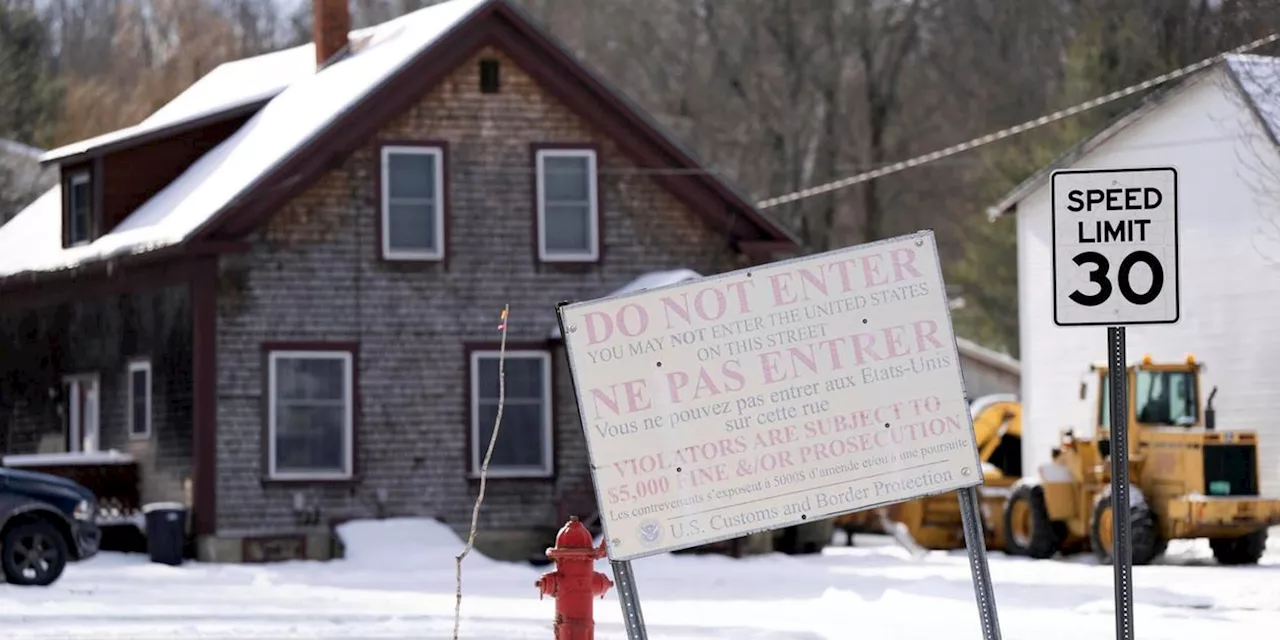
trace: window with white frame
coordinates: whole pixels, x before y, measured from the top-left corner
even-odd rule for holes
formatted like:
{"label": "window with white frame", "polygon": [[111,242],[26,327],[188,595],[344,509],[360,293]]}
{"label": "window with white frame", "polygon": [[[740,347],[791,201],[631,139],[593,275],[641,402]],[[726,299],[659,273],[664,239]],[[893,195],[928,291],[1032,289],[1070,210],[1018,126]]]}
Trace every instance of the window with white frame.
{"label": "window with white frame", "polygon": [[444,152],[441,147],[423,146],[384,146],[381,152],[381,188],[382,250],[385,258],[408,260],[438,260],[444,257]]}
{"label": "window with white frame", "polygon": [[590,149],[541,149],[536,152],[537,194],[537,219],[539,254],[540,260],[550,262],[593,261],[599,258],[599,218],[597,190],[596,152]]}
{"label": "window with white frame", "polygon": [[70,174],[67,179],[67,190],[66,203],[67,209],[65,221],[67,246],[74,246],[91,242],[92,208],[93,193],[91,173],[86,170]]}
{"label": "window with white frame", "polygon": [[269,352],[268,443],[269,476],[274,479],[347,479],[353,475],[354,405],[353,371],[355,355],[350,351],[282,351]]}
{"label": "window with white frame", "polygon": [[152,375],[151,365],[149,361],[134,361],[129,364],[127,371],[128,400],[127,411],[129,430],[129,438],[134,439],[148,439],[151,434],[152,406],[152,387],[151,383]]}
{"label": "window with white frame", "polygon": [[[505,385],[502,422],[489,466],[490,476],[523,476],[546,477],[552,473],[552,451],[553,427],[551,403],[550,357],[549,352],[508,350],[503,365]],[[500,352],[494,351],[472,351],[470,364],[471,386],[471,472],[478,474],[492,435],[499,404],[499,374]]]}

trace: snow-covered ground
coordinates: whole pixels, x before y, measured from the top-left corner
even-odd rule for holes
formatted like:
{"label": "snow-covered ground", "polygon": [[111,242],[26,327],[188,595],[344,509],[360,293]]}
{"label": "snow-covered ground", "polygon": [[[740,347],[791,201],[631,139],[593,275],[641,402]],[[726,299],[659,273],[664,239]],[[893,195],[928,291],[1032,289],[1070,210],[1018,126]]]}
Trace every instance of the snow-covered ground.
{"label": "snow-covered ground", "polygon": [[[68,568],[61,581],[46,589],[0,586],[0,628],[8,639],[339,638],[451,638],[454,601],[454,556],[462,546],[455,535],[434,522],[408,519],[347,524],[341,531],[348,544],[348,559],[326,563],[303,562],[253,566],[189,564],[176,568],[148,563],[144,557],[110,553]],[[916,560],[882,536],[859,536],[854,547],[833,546],[820,556],[791,557],[776,555],[737,560],[722,557],[666,556],[635,561],[634,567],[650,637],[659,640],[706,638],[805,640],[887,637],[899,639],[981,638],[964,552],[934,553]],[[1235,640],[1272,639],[1280,625],[1280,530],[1276,530],[1262,567],[1216,567],[1205,544],[1174,543],[1162,565],[1134,568],[1137,635],[1145,640],[1224,637]],[[1029,561],[993,553],[990,561],[1004,638],[1046,640],[1114,637],[1111,569],[1084,557],[1063,561]],[[533,585],[541,570],[527,565],[499,563],[473,554],[464,562],[463,639],[551,639],[552,600],[540,600]],[[597,639],[625,638],[615,591],[596,603]]]}

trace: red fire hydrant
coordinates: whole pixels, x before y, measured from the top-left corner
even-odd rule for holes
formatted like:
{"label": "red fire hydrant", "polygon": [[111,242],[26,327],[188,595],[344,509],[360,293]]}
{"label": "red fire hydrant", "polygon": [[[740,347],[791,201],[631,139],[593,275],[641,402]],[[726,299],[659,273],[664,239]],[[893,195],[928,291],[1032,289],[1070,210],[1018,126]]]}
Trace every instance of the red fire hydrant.
{"label": "red fire hydrant", "polygon": [[556,570],[542,575],[535,585],[540,590],[540,597],[548,595],[556,599],[556,613],[553,637],[557,640],[594,640],[593,600],[595,596],[603,597],[613,585],[610,579],[602,573],[594,571],[594,561],[606,555],[603,543],[598,549],[593,548],[591,534],[576,516],[572,516],[558,533],[555,547],[546,549],[546,556],[556,564]]}

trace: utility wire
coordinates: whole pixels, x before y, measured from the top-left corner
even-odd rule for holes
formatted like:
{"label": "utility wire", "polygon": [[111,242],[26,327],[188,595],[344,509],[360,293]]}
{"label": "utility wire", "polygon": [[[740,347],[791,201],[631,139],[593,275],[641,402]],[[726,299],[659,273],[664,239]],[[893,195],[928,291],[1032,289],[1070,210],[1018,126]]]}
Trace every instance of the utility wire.
{"label": "utility wire", "polygon": [[1229,55],[1243,53],[1280,40],[1280,34],[1272,34],[1236,48],[1142,82],[1047,115],[940,150],[841,179],[758,202],[756,206],[762,210],[824,194],[932,162],[955,154],[974,149],[1083,112],[1199,71],[1220,61]]}

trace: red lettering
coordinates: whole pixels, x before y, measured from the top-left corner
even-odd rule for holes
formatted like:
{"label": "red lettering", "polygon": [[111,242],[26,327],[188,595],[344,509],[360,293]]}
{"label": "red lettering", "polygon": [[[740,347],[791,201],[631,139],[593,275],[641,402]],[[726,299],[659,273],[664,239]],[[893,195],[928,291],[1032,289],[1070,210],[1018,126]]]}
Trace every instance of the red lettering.
{"label": "red lettering", "polygon": [[[792,304],[798,301],[798,297],[790,293],[789,288],[791,276],[794,274],[788,273],[770,275],[769,279],[773,296],[773,301],[775,306],[783,306]],[[789,299],[785,297],[791,295]]]}
{"label": "red lettering", "polygon": [[873,351],[875,340],[873,333],[862,333],[851,336],[855,356],[857,364],[865,364],[868,355],[875,360],[883,359]]}
{"label": "red lettering", "polygon": [[753,287],[756,281],[749,280],[730,283],[726,285],[726,289],[732,292],[736,295],[740,313],[750,313],[751,309],[749,303],[746,292],[746,287],[749,283]]}
{"label": "red lettering", "polygon": [[746,380],[741,371],[741,363],[736,359],[731,359],[725,361],[722,365],[721,370],[722,374],[731,382],[737,384],[726,384],[726,390],[733,392],[741,391],[746,385]]}
{"label": "red lettering", "polygon": [[[938,329],[937,324],[930,320],[924,320],[913,323],[917,346],[918,351],[923,351],[932,348],[940,349],[944,346],[935,335]],[[925,346],[926,341],[933,346],[929,347]]]}
{"label": "red lettering", "polygon": [[914,266],[914,262],[917,256],[914,249],[906,248],[893,249],[890,253],[890,257],[894,268],[895,278],[898,281],[905,279],[904,272],[910,273],[912,277],[919,278],[923,277],[920,271]]}
{"label": "red lettering", "polygon": [[707,396],[715,396],[721,394],[722,390],[718,387],[708,371],[703,367],[699,372],[698,379],[692,399],[696,400],[702,398],[705,391]]}
{"label": "red lettering", "polygon": [[[637,379],[627,382],[611,385],[607,394],[600,389],[592,389],[588,392],[592,399],[597,419],[601,418],[601,403],[615,415],[645,410],[651,408],[651,402],[644,397],[647,387],[644,379]],[[625,412],[621,409],[618,399],[618,387],[623,387],[625,401],[626,399]]]}
{"label": "red lettering", "polygon": [[666,375],[668,386],[669,399],[674,402],[680,402],[680,390],[689,384],[689,375],[681,371],[672,371]]}
{"label": "red lettering", "polygon": [[687,298],[687,294],[681,294],[685,299],[685,303],[682,307],[674,298],[668,296],[661,299],[667,323],[667,329],[673,329],[675,326],[672,321],[671,314],[673,312],[683,320],[686,325],[692,324],[692,319],[688,307]]}
{"label": "red lettering", "polygon": [[[594,345],[608,340],[612,336],[613,330],[613,322],[609,315],[602,312],[594,311],[585,314],[583,321],[585,325],[588,336],[588,346]],[[603,323],[602,327],[596,323]]]}
{"label": "red lettering", "polygon": [[682,393],[690,383],[690,375],[681,371],[672,371],[666,375],[670,400],[675,404],[690,399],[696,400],[705,397],[717,396],[725,392],[737,392],[745,387],[746,380],[741,371],[741,364],[737,359],[730,359],[720,364],[718,376],[706,367],[699,367],[691,398],[684,398]]}
{"label": "red lettering", "polygon": [[614,415],[620,414],[619,404],[616,397],[616,386],[610,389],[614,392],[612,395],[606,395],[601,389],[592,389],[588,392],[594,402],[594,406],[597,420],[602,417],[600,408],[600,404],[604,403]]}
{"label": "red lettering", "polygon": [[[717,289],[709,288],[698,292],[695,296],[694,301],[695,309],[700,317],[706,321],[712,321],[717,320],[724,315],[727,310],[727,299],[723,292]],[[715,302],[714,313],[707,310],[706,294],[711,294]]]}
{"label": "red lettering", "polygon": [[637,379],[623,383],[627,402],[628,412],[633,412],[650,409],[651,402],[643,396],[647,389],[647,385],[645,379]]}
{"label": "red lettering", "polygon": [[[630,303],[622,307],[618,312],[616,322],[618,328],[621,333],[629,337],[636,337],[644,333],[648,329],[649,318],[645,308],[635,303]],[[638,326],[631,327],[631,323],[627,322],[627,313],[628,309],[634,309]]]}
{"label": "red lettering", "polygon": [[883,330],[887,351],[887,358],[893,358],[909,354],[909,350],[905,348],[899,333],[903,334],[907,333],[902,326],[887,327]]}
{"label": "red lettering", "polygon": [[876,280],[876,276],[882,276],[880,269],[880,263],[883,259],[882,254],[874,254],[872,255],[859,257],[864,277],[865,284],[867,288],[888,284],[889,280],[887,276],[883,276],[883,280]]}
{"label": "red lettering", "polygon": [[777,352],[768,352],[760,355],[761,369],[766,384],[770,384],[782,381],[786,379],[787,375],[779,370],[776,360],[782,356]]}
{"label": "red lettering", "polygon": [[[802,291],[806,289],[805,284],[810,284],[824,296],[828,295],[828,288],[824,272],[816,274],[810,270],[801,268],[798,271],[801,281]],[[804,299],[810,299],[807,294]]]}

